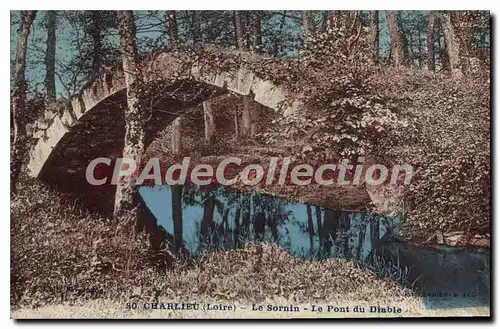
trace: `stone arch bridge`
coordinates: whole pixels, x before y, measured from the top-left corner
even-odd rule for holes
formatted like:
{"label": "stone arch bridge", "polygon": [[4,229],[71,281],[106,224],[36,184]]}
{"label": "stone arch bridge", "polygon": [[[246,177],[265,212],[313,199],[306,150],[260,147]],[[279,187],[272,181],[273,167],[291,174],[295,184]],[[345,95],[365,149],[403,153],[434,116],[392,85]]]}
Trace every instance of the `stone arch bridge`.
{"label": "stone arch bridge", "polygon": [[[35,144],[31,151],[28,166],[29,175],[71,190],[86,186],[84,169],[91,160],[101,156],[108,156],[113,153],[119,155],[123,147],[125,128],[123,116],[123,107],[127,106],[125,79],[122,71],[105,72],[95,79],[68,103],[54,111],[46,111],[45,117],[36,123],[33,132]],[[153,91],[154,97],[150,99],[152,115],[146,127],[146,147],[155,139],[156,135],[180,115],[197,105],[218,96],[231,92],[241,95],[252,95],[254,101],[273,110],[278,110],[284,104],[293,104],[284,109],[285,115],[295,112],[300,106],[299,101],[291,102],[294,98],[285,88],[262,78],[243,65],[232,65],[229,69],[207,64],[206,57],[189,54],[178,51],[164,51],[144,60],[141,64],[144,80]],[[214,57],[251,58],[251,62],[267,61],[264,57],[245,53],[219,50]],[[108,193],[115,193],[109,186],[107,191],[98,190],[89,204],[97,203],[109,197]],[[102,193],[108,194],[105,198]]]}
{"label": "stone arch bridge", "polygon": [[[76,176],[82,172],[81,167],[97,157],[108,155],[112,152],[119,152],[123,147],[125,128],[122,108],[127,105],[125,79],[122,71],[103,73],[66,104],[55,111],[46,111],[45,117],[36,123],[33,132],[35,144],[30,154],[28,170],[30,176],[52,181],[57,180],[64,185],[74,184],[76,180],[85,178]],[[146,129],[147,140],[146,147],[155,139],[156,134],[162,130],[177,117],[198,104],[218,96],[231,92],[241,95],[252,95],[254,101],[276,111],[282,102],[290,98],[289,93],[282,87],[275,85],[271,81],[262,79],[242,65],[234,65],[229,69],[222,69],[205,61],[198,57],[179,51],[165,51],[143,61],[141,66],[145,82],[153,91],[154,97],[150,99],[152,116],[148,121]],[[222,56],[243,58],[245,56],[255,62],[266,60],[256,55],[236,52],[229,50],[216,53],[215,57]],[[285,112],[294,111],[294,107],[289,107]]]}

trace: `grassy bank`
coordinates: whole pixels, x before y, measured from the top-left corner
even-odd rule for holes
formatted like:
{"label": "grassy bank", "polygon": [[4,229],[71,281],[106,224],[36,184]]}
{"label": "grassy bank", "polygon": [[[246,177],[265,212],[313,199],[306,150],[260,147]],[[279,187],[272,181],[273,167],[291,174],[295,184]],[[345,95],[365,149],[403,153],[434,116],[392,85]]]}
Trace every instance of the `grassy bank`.
{"label": "grassy bank", "polygon": [[[134,312],[114,306],[132,302],[183,300],[189,302],[210,300],[248,305],[272,300],[300,304],[315,303],[322,304],[334,302],[345,305],[364,303],[399,305],[409,310],[421,309],[420,301],[408,290],[389,280],[384,279],[352,262],[341,259],[314,261],[296,258],[277,246],[269,244],[250,244],[240,249],[214,252],[206,252],[195,258],[185,259],[175,258],[171,267],[162,268],[153,260],[145,235],[136,238],[132,223],[115,221],[83,209],[76,200],[40,184],[32,183],[19,190],[20,194],[12,201],[11,214],[11,281],[12,317],[42,316],[51,317],[50,312],[65,309],[59,316],[88,316],[96,317],[107,316],[117,317],[138,315]],[[145,316],[157,316],[155,312],[145,312]],[[36,194],[38,202],[33,201]],[[204,317],[211,315],[197,314]]]}

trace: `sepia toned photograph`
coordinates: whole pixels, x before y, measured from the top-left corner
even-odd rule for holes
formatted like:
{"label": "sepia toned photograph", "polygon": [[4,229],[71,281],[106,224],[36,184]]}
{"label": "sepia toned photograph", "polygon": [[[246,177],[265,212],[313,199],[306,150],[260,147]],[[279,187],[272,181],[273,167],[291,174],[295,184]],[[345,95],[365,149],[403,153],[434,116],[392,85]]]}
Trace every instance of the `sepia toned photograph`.
{"label": "sepia toned photograph", "polygon": [[489,11],[323,10],[10,10],[10,315],[12,319],[379,319],[491,318],[491,159],[491,19]]}

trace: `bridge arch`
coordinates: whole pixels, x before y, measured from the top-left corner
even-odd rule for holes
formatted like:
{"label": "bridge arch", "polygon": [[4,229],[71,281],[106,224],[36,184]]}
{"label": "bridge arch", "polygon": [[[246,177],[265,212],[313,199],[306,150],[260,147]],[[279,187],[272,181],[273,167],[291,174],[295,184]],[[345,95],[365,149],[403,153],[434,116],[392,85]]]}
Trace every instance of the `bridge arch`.
{"label": "bridge arch", "polygon": [[[126,105],[126,89],[123,72],[117,71],[102,74],[76,96],[63,108],[37,123],[33,136],[38,139],[30,154],[28,169],[30,176],[40,178],[46,175],[70,174],[79,170],[82,163],[86,163],[105,150],[121,150],[123,144],[124,124],[122,107]],[[155,100],[151,99],[152,117],[146,128],[148,145],[160,131],[180,115],[197,104],[223,94],[231,92],[241,95],[253,95],[254,101],[276,111],[283,101],[290,100],[290,95],[285,89],[267,80],[262,79],[242,65],[233,70],[222,70],[196,60],[186,61],[187,55],[177,52],[162,52],[149,61],[143,61],[142,70],[145,81],[152,87],[161,86],[156,92]],[[293,102],[293,106],[284,109],[285,114],[294,112],[299,105]],[[235,56],[229,51],[227,56]]]}

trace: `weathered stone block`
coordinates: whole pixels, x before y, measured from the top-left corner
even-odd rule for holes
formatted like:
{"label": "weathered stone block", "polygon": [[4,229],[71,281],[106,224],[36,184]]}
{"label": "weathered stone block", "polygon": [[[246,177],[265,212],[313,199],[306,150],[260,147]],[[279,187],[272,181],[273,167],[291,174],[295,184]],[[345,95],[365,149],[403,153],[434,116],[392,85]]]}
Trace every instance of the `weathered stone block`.
{"label": "weathered stone block", "polygon": [[46,119],[41,119],[36,122],[36,129],[39,130],[45,130],[49,128],[51,121],[50,121]]}
{"label": "weathered stone block", "polygon": [[254,100],[274,110],[278,109],[278,104],[285,100],[285,95],[283,91],[279,88],[269,81],[264,81],[260,80],[259,82],[252,84],[251,89],[255,96]]}
{"label": "weathered stone block", "polygon": [[226,72],[222,72],[216,75],[214,82],[214,85],[222,88],[223,87],[224,87],[225,82],[228,76],[228,73]]}
{"label": "weathered stone block", "polygon": [[70,109],[66,109],[63,113],[62,117],[61,118],[62,123],[67,126],[70,127],[74,126],[76,122],[70,112]]}
{"label": "weathered stone block", "polygon": [[28,169],[31,176],[36,177],[38,176],[43,166],[50,155],[52,151],[60,140],[69,130],[62,122],[60,118],[56,116],[53,122],[50,126],[45,132],[44,138],[39,139],[33,150],[31,154],[31,159],[28,165]]}
{"label": "weathered stone block", "polygon": [[81,118],[86,111],[86,108],[84,103],[80,96],[75,96],[71,101],[71,106],[73,110],[73,114],[74,113],[77,120]]}
{"label": "weathered stone block", "polygon": [[36,130],[34,131],[33,132],[33,136],[31,136],[35,139],[39,139],[43,137],[44,137],[45,133],[45,131],[43,130]]}
{"label": "weathered stone block", "polygon": [[56,145],[59,141],[69,130],[63,123],[59,117],[55,117],[54,121],[46,131],[46,142],[47,146],[51,147],[51,148],[56,146]]}
{"label": "weathered stone block", "polygon": [[44,112],[44,119],[49,120],[49,121],[53,119],[57,114],[57,112],[52,110],[46,109]]}
{"label": "weathered stone block", "polygon": [[253,74],[244,69],[240,69],[233,73],[232,73],[227,76],[226,81],[227,89],[241,95],[249,95],[250,91],[254,78]]}

